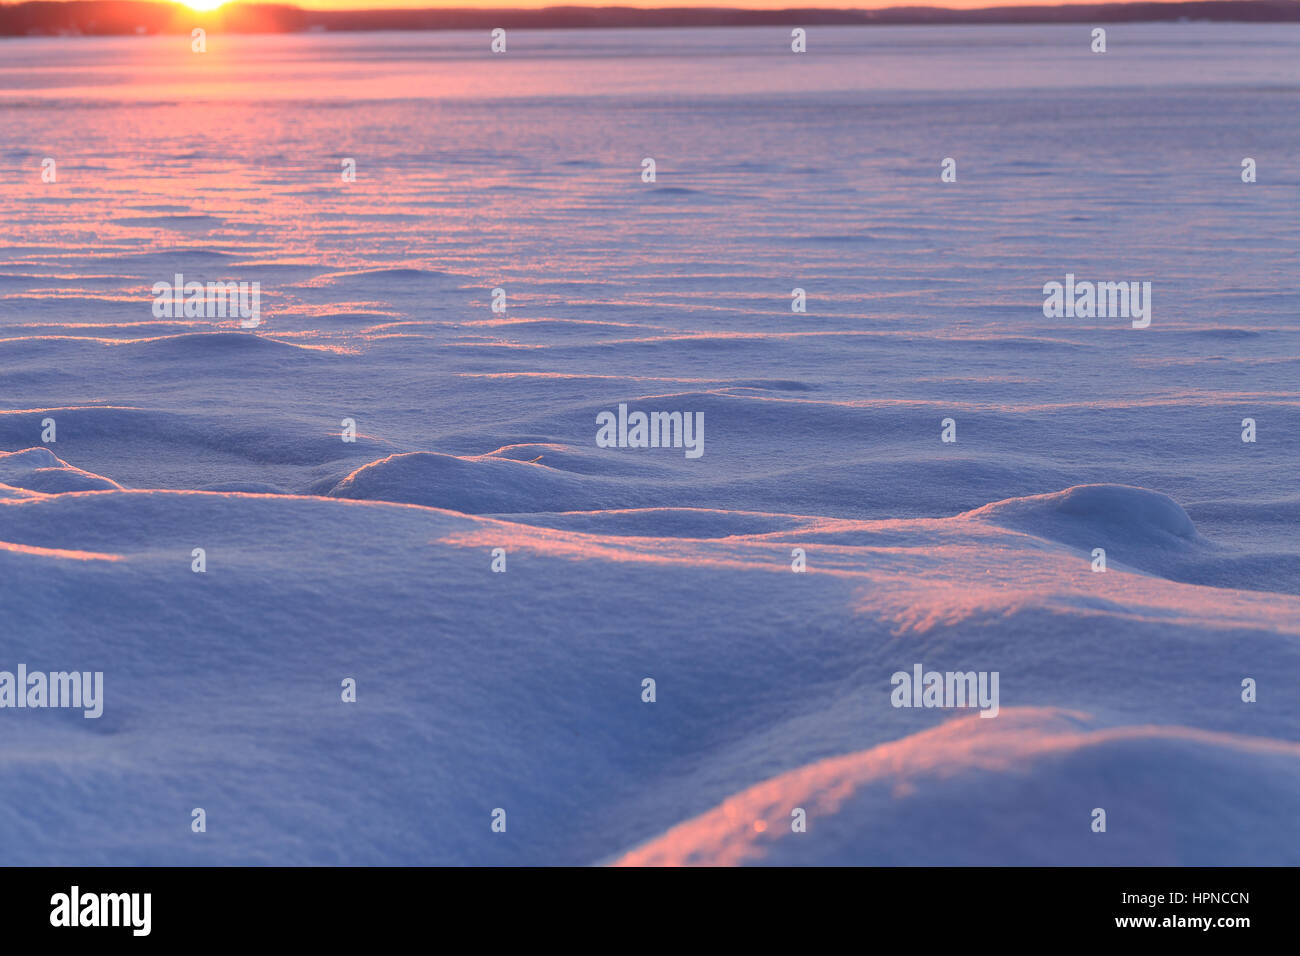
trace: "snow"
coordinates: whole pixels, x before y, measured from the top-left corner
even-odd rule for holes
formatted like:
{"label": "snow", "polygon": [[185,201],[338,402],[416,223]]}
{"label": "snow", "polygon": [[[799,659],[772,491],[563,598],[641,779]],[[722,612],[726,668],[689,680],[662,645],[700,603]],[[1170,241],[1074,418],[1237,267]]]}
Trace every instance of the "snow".
{"label": "snow", "polygon": [[[508,68],[467,34],[223,38],[201,72],[162,38],[6,41],[0,76],[1,155],[17,170],[57,156],[60,179],[0,185],[0,669],[104,672],[104,712],[0,708],[0,864],[602,864],[607,863],[1300,864],[1300,537],[1300,333],[1296,319],[1298,130],[1285,86],[1300,81],[1294,25],[1116,25],[1103,63],[1075,27],[812,29],[805,63],[780,29],[511,34]],[[1042,318],[1040,289],[1065,275],[1153,281],[1153,324]],[[264,324],[244,332],[233,318],[154,318],[150,286],[179,272],[198,280],[261,281]],[[1000,674],[999,714],[891,705],[891,675],[914,667]],[[598,413],[628,408],[704,413],[706,451],[596,447]],[[358,182],[338,182],[340,156],[357,158]],[[942,157],[958,158],[958,183],[938,183]],[[657,157],[654,189],[639,183],[641,157]],[[1239,181],[1244,155],[1260,160],[1260,182]],[[792,288],[808,290],[808,314],[790,312]]]}
{"label": "snow", "polygon": [[[1297,745],[1181,728],[1147,727],[1092,729],[1080,714],[1028,707],[1008,712],[989,725],[970,717],[866,751],[823,760],[754,786],[619,859],[619,865],[764,864],[775,865],[853,864],[910,865],[942,858],[951,865],[982,866],[992,859],[1010,865],[1294,865],[1300,829],[1292,809],[1300,792]],[[1100,839],[1086,828],[1066,835],[1059,826],[1062,807],[1084,815],[1095,805],[1133,807],[1120,840]],[[1248,813],[1258,826],[1228,839],[1219,822]],[[802,808],[818,823],[801,834],[791,829],[791,807]]]}

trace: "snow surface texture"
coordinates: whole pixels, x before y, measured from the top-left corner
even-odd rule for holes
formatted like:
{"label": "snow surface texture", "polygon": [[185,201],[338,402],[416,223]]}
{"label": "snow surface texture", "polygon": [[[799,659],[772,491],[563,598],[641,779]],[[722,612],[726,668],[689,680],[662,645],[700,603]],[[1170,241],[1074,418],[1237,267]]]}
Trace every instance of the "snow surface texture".
{"label": "snow surface texture", "polygon": [[[11,170],[0,192],[0,669],[104,671],[104,716],[54,709],[0,709],[0,864],[470,863],[1300,864],[1300,296],[1296,26],[1114,25],[1103,57],[1081,27],[816,29],[796,57],[785,29],[511,33],[509,56],[492,58],[479,34],[212,37],[201,64],[178,38],[5,41],[0,69],[0,155]],[[261,281],[263,326],[244,332],[233,319],[155,319],[151,286],[180,272],[188,279]],[[1043,319],[1041,286],[1069,272],[1091,280],[1152,280],[1153,320]],[[705,454],[596,447],[596,414],[618,408],[705,413]],[[925,670],[999,672],[1000,712],[892,706],[891,674]],[[58,159],[58,183],[38,181],[42,157]],[[938,182],[942,157],[958,159],[958,182]],[[1258,160],[1259,182],[1240,182],[1241,157]],[[357,182],[338,181],[343,156],[357,158]],[[794,286],[808,290],[807,314],[789,311]],[[657,183],[640,182],[644,156],[657,158]],[[507,290],[506,314],[490,311],[492,288]],[[492,549],[506,549],[507,573],[491,572]]]}

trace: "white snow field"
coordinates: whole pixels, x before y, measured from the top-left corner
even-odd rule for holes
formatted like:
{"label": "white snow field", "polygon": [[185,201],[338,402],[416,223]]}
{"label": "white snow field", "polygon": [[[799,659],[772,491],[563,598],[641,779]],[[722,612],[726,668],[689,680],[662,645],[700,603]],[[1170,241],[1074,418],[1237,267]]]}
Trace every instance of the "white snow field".
{"label": "white snow field", "polygon": [[[805,56],[790,53],[788,29],[511,32],[508,57],[492,57],[485,34],[212,37],[201,60],[182,38],[0,40],[0,694],[6,672],[103,672],[102,717],[69,707],[0,707],[0,864],[1300,864],[1300,28],[1285,24],[1114,24],[1105,56],[1090,54],[1088,27],[815,28]],[[1044,318],[1043,284],[1066,278],[1153,283],[1149,328],[1122,318]],[[704,415],[703,452],[598,445],[597,415],[630,409]],[[260,326],[229,316],[155,316],[155,282],[260,282]],[[999,676],[995,708],[898,706],[895,677],[925,670]],[[939,181],[943,158],[956,159],[957,182]]]}

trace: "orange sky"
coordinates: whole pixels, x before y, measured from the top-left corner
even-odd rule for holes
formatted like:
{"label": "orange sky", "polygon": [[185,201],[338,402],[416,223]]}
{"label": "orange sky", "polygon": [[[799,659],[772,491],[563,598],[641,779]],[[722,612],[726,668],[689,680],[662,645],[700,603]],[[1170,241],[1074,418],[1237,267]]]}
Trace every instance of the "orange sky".
{"label": "orange sky", "polygon": [[[500,8],[513,9],[561,6],[660,8],[700,7],[709,8],[770,9],[816,8],[821,9],[880,9],[892,7],[937,7],[953,9],[971,9],[1006,6],[1049,6],[1084,3],[1131,2],[1135,0],[658,0],[627,0],[623,2],[616,0],[247,0],[251,2],[283,3],[307,9],[331,10],[386,9],[489,9]],[[170,0],[180,5],[205,10],[240,0]],[[22,0],[0,0],[0,3],[14,3]],[[1155,2],[1173,2],[1173,0],[1155,0]]]}
{"label": "orange sky", "polygon": [[[805,7],[831,9],[865,9],[907,6],[929,6],[962,9],[1001,6],[1043,6],[1058,5],[1054,0],[858,0],[727,0],[664,0],[660,2],[606,0],[595,2],[578,0],[452,0],[273,0],[311,9],[471,8],[476,9],[505,8],[536,8],[552,6],[617,6],[647,8],[670,7],[730,7],[748,9],[781,9]],[[1106,2],[1106,0],[1069,0],[1069,2]]]}

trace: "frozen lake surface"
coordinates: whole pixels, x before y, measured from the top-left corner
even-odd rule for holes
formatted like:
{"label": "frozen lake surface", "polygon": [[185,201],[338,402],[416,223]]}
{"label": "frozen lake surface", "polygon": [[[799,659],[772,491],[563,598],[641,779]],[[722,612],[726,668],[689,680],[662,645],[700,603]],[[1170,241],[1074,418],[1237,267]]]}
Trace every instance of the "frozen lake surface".
{"label": "frozen lake surface", "polygon": [[[11,864],[790,862],[972,864],[1300,864],[1300,26],[1172,23],[1109,26],[1107,54],[1091,54],[1088,26],[814,28],[797,56],[786,29],[510,32],[508,54],[491,55],[486,33],[211,36],[202,55],[183,37],[0,40],[0,557],[0,670],[104,672],[103,717],[49,708],[0,709],[0,862]],[[1000,674],[998,717],[955,708],[893,706],[891,675],[925,670]],[[703,450],[598,446],[597,416],[620,409],[703,415]],[[1044,283],[1151,282],[1149,326],[1118,316],[1045,317]],[[259,282],[260,320],[155,313],[155,283]]]}

